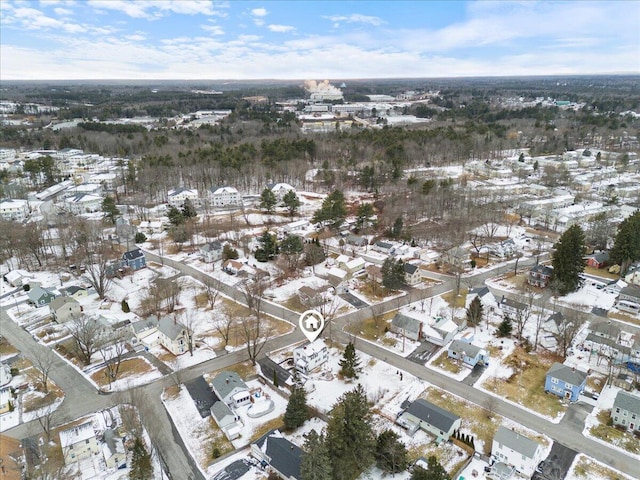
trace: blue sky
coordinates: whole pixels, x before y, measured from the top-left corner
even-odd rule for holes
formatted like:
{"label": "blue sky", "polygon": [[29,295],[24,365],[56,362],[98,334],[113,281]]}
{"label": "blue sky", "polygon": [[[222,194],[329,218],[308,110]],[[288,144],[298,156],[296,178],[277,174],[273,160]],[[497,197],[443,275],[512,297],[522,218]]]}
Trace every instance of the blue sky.
{"label": "blue sky", "polygon": [[575,74],[640,72],[640,1],[481,1],[477,2],[433,1],[302,1],[114,0],[0,0],[0,79],[324,79]]}

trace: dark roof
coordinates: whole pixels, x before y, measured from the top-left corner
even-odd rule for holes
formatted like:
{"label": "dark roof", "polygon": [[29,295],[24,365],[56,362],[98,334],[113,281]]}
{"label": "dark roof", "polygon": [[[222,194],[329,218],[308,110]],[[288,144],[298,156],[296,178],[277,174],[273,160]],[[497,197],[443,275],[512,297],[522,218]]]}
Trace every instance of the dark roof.
{"label": "dark roof", "polygon": [[546,375],[564,381],[564,382],[572,385],[577,386],[581,385],[585,380],[587,376],[587,373],[581,371],[563,364],[556,362],[552,366],[549,370]]}
{"label": "dark roof", "polygon": [[214,393],[219,396],[222,401],[227,396],[237,387],[243,390],[250,390],[245,383],[236,372],[230,371],[223,371],[214,377],[211,383]]}
{"label": "dark roof", "polygon": [[471,358],[475,358],[482,349],[481,347],[472,344],[459,339],[455,339],[457,340],[452,341],[449,347],[448,351],[455,352],[462,352],[466,355]]}
{"label": "dark roof", "polygon": [[553,268],[549,266],[539,264],[535,264],[530,270],[530,272],[538,273],[547,276],[551,276],[553,272]]}
{"label": "dark roof", "polygon": [[141,249],[137,248],[126,252],[123,255],[123,259],[126,260],[132,260],[140,257],[144,257],[144,254]]}
{"label": "dark roof", "polygon": [[505,305],[509,307],[513,308],[517,310],[527,310],[528,306],[525,304],[521,302],[507,298],[508,297],[503,296],[500,302],[501,305]]}
{"label": "dark roof", "polygon": [[291,375],[289,371],[285,369],[281,366],[277,364],[272,360],[268,357],[265,356],[257,361],[260,366],[263,376],[273,382],[274,374],[274,370],[277,371],[278,381],[283,383],[287,381]]}
{"label": "dark roof", "polygon": [[64,290],[67,294],[72,295],[80,291],[85,291],[86,289],[82,287],[73,285],[66,287]]}
{"label": "dark roof", "polygon": [[546,322],[548,322],[553,321],[557,327],[558,327],[563,323],[565,319],[564,315],[560,312],[555,312],[547,318]]}
{"label": "dark roof", "polygon": [[589,333],[585,340],[596,344],[605,345],[609,347],[618,351],[623,354],[629,355],[631,351],[631,348],[627,346],[618,344],[615,340],[609,338],[596,335],[593,333]]}
{"label": "dark roof", "polygon": [[490,293],[489,287],[485,286],[481,286],[479,287],[472,288],[468,291],[468,295],[476,294],[478,297],[482,297]]}
{"label": "dark roof", "polygon": [[391,324],[392,325],[406,331],[410,332],[417,333],[421,331],[422,323],[420,320],[398,313],[393,317]]}
{"label": "dark roof", "polygon": [[257,440],[255,443],[270,459],[269,465],[284,477],[299,479],[301,478],[300,471],[301,458],[303,451],[296,445],[281,436],[279,430],[272,430]]}
{"label": "dark roof", "polygon": [[599,263],[601,263],[609,261],[610,257],[608,252],[600,252],[589,256],[589,258],[593,258],[595,260]]}
{"label": "dark roof", "polygon": [[390,243],[382,241],[377,241],[375,244],[375,246],[380,247],[378,248],[390,249],[394,246]]}
{"label": "dark roof", "polygon": [[423,399],[417,399],[409,405],[406,411],[423,421],[444,432],[449,431],[452,426],[460,417],[433,404]]}
{"label": "dark roof", "polygon": [[504,445],[513,450],[528,458],[533,458],[536,452],[540,447],[539,443],[519,433],[502,426],[500,426],[497,430],[494,436],[494,441],[499,444]]}
{"label": "dark roof", "polygon": [[621,334],[621,329],[616,325],[609,322],[600,322],[595,324],[591,325],[590,332],[596,333],[607,336],[612,338],[616,338]]}
{"label": "dark roof", "polygon": [[222,247],[222,243],[217,240],[214,240],[206,244],[201,247],[201,251],[208,252],[218,250],[222,250],[223,246]]}
{"label": "dark roof", "polygon": [[404,263],[404,270],[406,274],[412,275],[418,270],[418,266],[408,263]]}
{"label": "dark roof", "polygon": [[628,285],[620,290],[620,294],[640,299],[640,287],[633,285]]}

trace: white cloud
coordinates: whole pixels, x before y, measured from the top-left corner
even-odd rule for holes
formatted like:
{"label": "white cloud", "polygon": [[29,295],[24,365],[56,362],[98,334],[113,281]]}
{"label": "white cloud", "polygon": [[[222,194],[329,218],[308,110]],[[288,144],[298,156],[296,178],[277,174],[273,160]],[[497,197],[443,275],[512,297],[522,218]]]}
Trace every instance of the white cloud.
{"label": "white cloud", "polygon": [[124,38],[131,41],[138,42],[146,40],[146,39],[145,35],[139,34],[132,34],[130,35],[126,35]]}
{"label": "white cloud", "polygon": [[254,8],[256,9],[252,9],[251,12],[252,16],[257,17],[264,17],[268,15],[268,11],[264,8]]}
{"label": "white cloud", "polygon": [[339,26],[340,23],[360,23],[367,24],[375,26],[379,26],[385,23],[383,20],[378,17],[359,14],[351,14],[349,15],[339,15],[325,16],[321,17],[329,20],[334,23],[334,26]]}
{"label": "white cloud", "polygon": [[73,10],[66,8],[62,8],[58,7],[53,9],[57,16],[71,16],[74,14]]}
{"label": "white cloud", "polygon": [[224,35],[224,30],[221,26],[217,25],[201,25],[201,28],[206,31],[213,35],[219,36],[220,35]]}
{"label": "white cloud", "polygon": [[156,19],[169,14],[200,15],[212,16],[218,13],[211,0],[138,0],[134,1],[128,0],[89,0],[87,3],[96,9],[101,10],[111,10],[118,11],[133,18],[142,18],[150,20]]}
{"label": "white cloud", "polygon": [[296,28],[292,26],[286,25],[271,24],[267,27],[271,32],[284,33],[290,32],[296,30]]}

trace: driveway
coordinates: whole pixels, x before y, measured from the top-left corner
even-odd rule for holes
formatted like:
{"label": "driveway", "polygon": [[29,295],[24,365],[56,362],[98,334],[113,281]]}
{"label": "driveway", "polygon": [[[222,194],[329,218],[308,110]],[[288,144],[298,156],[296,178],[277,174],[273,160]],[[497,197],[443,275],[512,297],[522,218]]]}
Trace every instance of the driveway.
{"label": "driveway", "polygon": [[465,385],[473,386],[485,370],[486,366],[482,364],[478,363],[474,367],[468,375],[462,381]]}
{"label": "driveway", "polygon": [[427,362],[440,347],[440,346],[434,344],[427,341],[424,341],[408,356],[406,358],[411,361],[418,364],[423,365]]}
{"label": "driveway", "polygon": [[572,463],[577,453],[576,451],[562,445],[555,441],[547,458],[545,459],[541,474],[537,472],[532,476],[532,480],[563,480],[566,476]]}
{"label": "driveway", "polygon": [[202,418],[205,418],[211,414],[210,410],[216,400],[215,396],[212,392],[209,386],[202,376],[201,376],[184,383],[197,408]]}
{"label": "driveway", "polygon": [[235,480],[239,478],[249,471],[251,464],[246,460],[237,460],[228,465],[225,469],[217,473],[213,478],[213,480]]}
{"label": "driveway", "polygon": [[339,296],[346,301],[358,309],[360,309],[370,306],[365,302],[363,301],[359,298],[348,292],[344,293],[339,295]]}

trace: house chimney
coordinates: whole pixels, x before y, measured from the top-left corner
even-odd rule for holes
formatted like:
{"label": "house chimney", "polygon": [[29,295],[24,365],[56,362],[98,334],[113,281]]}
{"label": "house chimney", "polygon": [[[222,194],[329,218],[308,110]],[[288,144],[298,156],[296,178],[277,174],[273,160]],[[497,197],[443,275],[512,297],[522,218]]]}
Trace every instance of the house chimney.
{"label": "house chimney", "polygon": [[226,380],[226,384],[230,383],[229,382],[229,378],[227,376]]}

